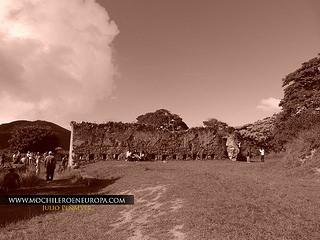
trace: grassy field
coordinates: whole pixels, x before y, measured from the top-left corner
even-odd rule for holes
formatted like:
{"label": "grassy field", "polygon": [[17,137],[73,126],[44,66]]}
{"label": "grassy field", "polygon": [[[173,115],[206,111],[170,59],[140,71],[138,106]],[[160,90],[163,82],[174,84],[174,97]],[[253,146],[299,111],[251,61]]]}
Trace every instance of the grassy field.
{"label": "grassy field", "polygon": [[0,229],[0,239],[91,239],[233,239],[309,239],[320,239],[320,177],[316,175],[305,177],[298,177],[283,169],[278,160],[268,160],[264,163],[256,162],[249,164],[244,162],[218,161],[170,161],[166,163],[160,162],[101,162],[89,165],[85,169],[86,175],[102,179],[117,179],[111,184],[99,190],[102,194],[135,194],[135,204],[126,206],[93,206],[89,209],[78,211],[74,210],[56,212],[39,215],[30,219],[12,223]]}

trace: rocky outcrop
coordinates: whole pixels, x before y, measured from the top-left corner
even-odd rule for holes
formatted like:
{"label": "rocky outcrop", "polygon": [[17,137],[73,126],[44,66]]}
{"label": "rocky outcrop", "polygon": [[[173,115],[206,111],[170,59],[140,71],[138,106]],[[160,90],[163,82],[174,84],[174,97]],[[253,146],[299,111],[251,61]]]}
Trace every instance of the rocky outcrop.
{"label": "rocky outcrop", "polygon": [[227,150],[228,158],[233,161],[236,161],[239,153],[240,152],[240,148],[239,143],[241,142],[237,142],[237,140],[235,134],[230,134],[227,138],[226,142],[226,146]]}

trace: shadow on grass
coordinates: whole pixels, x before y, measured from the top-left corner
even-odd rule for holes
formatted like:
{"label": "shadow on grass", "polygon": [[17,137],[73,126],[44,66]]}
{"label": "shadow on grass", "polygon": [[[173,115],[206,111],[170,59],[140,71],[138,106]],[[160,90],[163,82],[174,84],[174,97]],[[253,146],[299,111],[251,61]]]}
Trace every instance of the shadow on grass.
{"label": "shadow on grass", "polygon": [[[26,188],[22,188],[14,192],[9,193],[9,195],[29,195],[33,194],[38,195],[38,194],[45,195],[84,195],[93,193],[97,193],[106,187],[116,182],[120,178],[102,179],[88,178],[74,179],[74,178],[54,180],[54,181],[48,183],[42,179],[37,186],[33,187]],[[29,219],[38,215],[50,213],[50,211],[43,211],[43,205],[0,205],[0,227],[3,227],[8,224],[14,222],[25,219]],[[0,192],[0,196],[5,194]],[[103,194],[108,194],[108,192],[103,192]],[[51,212],[54,213],[55,211]]]}

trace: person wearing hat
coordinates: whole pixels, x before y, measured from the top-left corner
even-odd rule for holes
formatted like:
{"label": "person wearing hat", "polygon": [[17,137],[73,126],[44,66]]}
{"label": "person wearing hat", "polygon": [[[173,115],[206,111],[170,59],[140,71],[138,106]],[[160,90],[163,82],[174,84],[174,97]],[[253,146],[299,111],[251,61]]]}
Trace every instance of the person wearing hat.
{"label": "person wearing hat", "polygon": [[2,186],[5,191],[10,191],[15,190],[19,188],[21,183],[21,179],[19,175],[15,172],[15,168],[10,168],[9,171],[10,172],[6,174],[3,181],[3,185]]}
{"label": "person wearing hat", "polygon": [[48,181],[52,181],[53,179],[54,173],[56,166],[56,160],[51,151],[49,151],[48,156],[47,155],[45,159],[46,175],[46,180]]}

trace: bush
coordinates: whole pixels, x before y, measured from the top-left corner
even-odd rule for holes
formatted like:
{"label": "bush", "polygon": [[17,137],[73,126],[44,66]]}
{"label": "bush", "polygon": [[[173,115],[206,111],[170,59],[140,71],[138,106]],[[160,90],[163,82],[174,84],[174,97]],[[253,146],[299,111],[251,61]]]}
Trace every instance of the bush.
{"label": "bush", "polygon": [[275,121],[277,117],[277,114],[274,114],[272,117],[268,117],[261,120],[259,120],[251,124],[248,124],[241,127],[238,127],[237,129],[242,139],[247,140],[245,141],[246,143],[247,141],[248,145],[259,147],[263,147],[269,151],[267,152],[270,152],[275,150],[278,149],[274,146],[272,141],[274,137],[274,127]]}
{"label": "bush", "polygon": [[[41,179],[36,175],[34,171],[30,170],[28,170],[24,171],[20,169],[16,169],[16,172],[19,174],[21,182],[21,187],[30,187],[37,186],[41,181]],[[8,170],[3,170],[5,171],[1,171],[0,176],[0,186],[4,185],[3,184],[4,177],[8,172]]]}
{"label": "bush", "polygon": [[19,173],[21,180],[21,186],[24,187],[30,187],[37,186],[41,181],[41,179],[36,175],[34,171],[30,170],[25,171],[27,172]]}
{"label": "bush", "polygon": [[310,142],[314,137],[312,132],[317,131],[320,125],[320,114],[316,112],[310,111],[305,111],[288,118],[286,118],[281,112],[277,117],[275,125],[274,134],[274,138],[272,141],[272,145],[277,147],[279,151],[280,150],[286,149],[290,143],[295,141],[298,137],[303,138],[308,138]]}
{"label": "bush", "polygon": [[301,131],[295,139],[290,143],[286,147],[287,151],[286,164],[289,168],[301,167],[305,170],[310,171],[316,167],[320,167],[320,137],[319,139],[320,133],[320,125],[315,125],[309,129]]}

